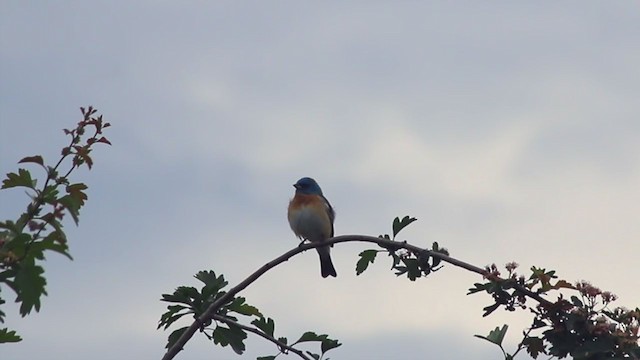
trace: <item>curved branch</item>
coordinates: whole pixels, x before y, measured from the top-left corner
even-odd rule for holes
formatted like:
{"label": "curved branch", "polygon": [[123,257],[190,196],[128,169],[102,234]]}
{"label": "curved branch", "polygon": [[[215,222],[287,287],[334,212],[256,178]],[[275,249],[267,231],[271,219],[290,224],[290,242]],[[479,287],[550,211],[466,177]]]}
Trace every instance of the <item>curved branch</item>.
{"label": "curved branch", "polygon": [[[178,339],[167,351],[161,360],[171,360],[182,350],[184,346],[200,327],[200,326],[210,320],[217,310],[232,299],[236,294],[243,290],[259,278],[270,269],[288,260],[293,256],[316,247],[346,242],[362,242],[375,243],[382,247],[402,248],[415,253],[425,253],[429,256],[437,258],[452,265],[486,276],[488,272],[484,269],[451,257],[441,253],[432,251],[412,245],[406,242],[402,242],[370,236],[362,235],[342,235],[331,238],[324,242],[310,243],[303,243],[297,247],[290,250],[262,266],[248,277],[212,303],[203,314],[194,321],[182,334]],[[535,300],[544,305],[549,305],[552,303],[545,299],[538,294],[521,285],[516,284],[512,287],[519,292]]]}
{"label": "curved branch", "polygon": [[262,337],[267,340],[277,345],[278,347],[286,349],[296,354],[302,358],[306,360],[313,360],[305,355],[302,351],[292,347],[280,341],[258,329],[239,323],[221,315],[213,314],[212,319],[232,325],[240,328],[244,330],[255,334]]}

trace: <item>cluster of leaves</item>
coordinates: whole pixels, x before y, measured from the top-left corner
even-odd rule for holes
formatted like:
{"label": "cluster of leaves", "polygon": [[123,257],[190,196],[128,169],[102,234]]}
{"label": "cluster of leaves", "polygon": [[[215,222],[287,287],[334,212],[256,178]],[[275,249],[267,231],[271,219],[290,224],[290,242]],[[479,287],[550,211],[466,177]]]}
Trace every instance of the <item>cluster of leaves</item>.
{"label": "cluster of leaves", "polygon": [[[572,284],[564,280],[558,280],[554,271],[532,267],[530,276],[526,278],[516,273],[517,263],[510,263],[505,266],[509,275],[504,279],[500,278],[500,273],[495,265],[487,266],[485,277],[488,281],[481,284],[477,282],[468,294],[483,292],[492,295],[495,303],[484,308],[486,317],[502,305],[507,311],[514,311],[519,308],[528,309],[535,315],[532,324],[523,334],[523,338],[513,354],[508,354],[501,345],[509,327],[497,328],[487,336],[477,336],[499,346],[507,360],[513,359],[518,352],[524,349],[535,359],[542,354],[560,358],[570,356],[574,359],[585,360],[614,359],[640,359],[639,333],[640,323],[640,308],[629,310],[619,307],[609,309],[609,305],[618,298],[610,292],[601,290],[585,281]],[[556,291],[557,301],[539,301],[533,306],[527,305],[527,300],[531,298],[522,289],[530,290],[537,295],[551,296]],[[563,293],[572,292],[568,301]]]}
{"label": "cluster of leaves", "polygon": [[[46,164],[42,156],[38,155],[23,158],[19,163],[35,164],[42,168],[46,176],[40,187],[37,180],[28,169],[21,168],[15,173],[8,173],[2,184],[1,190],[12,188],[25,188],[31,200],[26,209],[16,220],[0,221],[0,285],[7,285],[16,295],[16,302],[20,303],[19,313],[24,317],[33,310],[40,311],[42,295],[46,295],[44,269],[39,262],[45,259],[45,252],[50,251],[57,252],[71,259],[62,222],[65,215],[69,214],[77,225],[81,208],[87,199],[86,191],[87,187],[84,183],[71,183],[69,179],[70,174],[84,164],[90,169],[94,163],[91,157],[92,146],[97,143],[111,144],[102,134],[103,129],[109,127],[109,123],[103,121],[101,116],[95,116],[96,110],[89,107],[81,109],[83,118],[73,130],[64,129],[65,134],[71,138],[69,145],[62,149],[61,158],[52,166]],[[0,331],[0,342],[17,342],[22,339],[13,331],[3,327]],[[5,313],[0,310],[0,322],[4,322]],[[0,297],[0,305],[6,302]]]}
{"label": "cluster of leaves", "polygon": [[[244,341],[248,336],[249,331],[274,343],[279,351],[276,355],[258,357],[258,360],[272,360],[281,354],[294,353],[304,359],[323,359],[326,352],[342,345],[336,340],[331,339],[326,335],[319,335],[313,332],[306,332],[296,341],[292,343],[285,337],[275,337],[275,323],[273,319],[265,316],[254,306],[248,304],[244,297],[233,297],[214,311],[208,320],[200,324],[200,331],[215,344],[223,347],[230,346],[233,351],[240,355],[246,350]],[[225,288],[228,284],[223,275],[218,276],[212,271],[201,271],[194,276],[204,284],[199,291],[194,287],[181,286],[176,289],[173,294],[163,294],[161,300],[170,303],[167,307],[167,311],[161,316],[158,327],[165,330],[182,317],[191,314],[197,321],[208,310],[212,303],[226,294]],[[317,354],[310,351],[303,351],[293,346],[307,342],[319,342],[321,352]],[[171,348],[185,331],[189,327],[183,327],[173,331],[169,336],[166,348]],[[240,322],[239,315],[250,321],[248,326]]]}
{"label": "cluster of leaves", "polygon": [[[356,264],[356,274],[360,275],[367,269],[370,264],[373,264],[378,253],[385,252],[392,258],[392,263],[391,268],[397,276],[406,275],[409,280],[414,281],[418,278],[425,277],[431,273],[441,269],[441,259],[430,255],[433,253],[439,253],[449,256],[447,248],[440,248],[438,242],[433,242],[431,250],[413,251],[409,250],[403,247],[407,241],[400,242],[396,245],[388,245],[384,246],[384,250],[370,249],[362,251],[359,255],[360,258]],[[393,222],[392,227],[392,237],[389,234],[379,235],[379,238],[388,240],[395,241],[398,233],[417,219],[406,215],[403,219],[396,217]]]}

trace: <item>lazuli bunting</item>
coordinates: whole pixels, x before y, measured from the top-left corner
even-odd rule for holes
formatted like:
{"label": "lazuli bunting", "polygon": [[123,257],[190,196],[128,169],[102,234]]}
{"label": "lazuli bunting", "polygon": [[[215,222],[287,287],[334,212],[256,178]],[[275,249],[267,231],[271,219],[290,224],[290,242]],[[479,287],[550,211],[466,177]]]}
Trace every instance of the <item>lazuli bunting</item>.
{"label": "lazuli bunting", "polygon": [[[294,186],[296,190],[294,196],[291,200],[288,207],[288,220],[291,228],[296,236],[304,240],[308,240],[312,242],[322,242],[334,236],[334,229],[333,224],[335,217],[335,213],[329,202],[324,196],[320,187],[314,179],[307,177],[303,177]],[[320,258],[321,268],[321,273],[323,278],[330,276],[336,277],[336,272],[331,259],[329,246],[325,246],[316,248]]]}

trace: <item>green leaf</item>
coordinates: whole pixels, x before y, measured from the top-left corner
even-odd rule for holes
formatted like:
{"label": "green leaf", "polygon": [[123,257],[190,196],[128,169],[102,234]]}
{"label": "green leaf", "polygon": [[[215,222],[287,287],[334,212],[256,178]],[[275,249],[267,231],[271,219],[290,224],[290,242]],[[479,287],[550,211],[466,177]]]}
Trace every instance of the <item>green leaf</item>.
{"label": "green leaf", "polygon": [[504,324],[502,328],[497,327],[486,336],[477,335],[473,335],[476,337],[487,340],[488,341],[499,346],[501,346],[502,343],[508,329],[508,325]]}
{"label": "green leaf", "polygon": [[56,203],[58,198],[59,192],[56,186],[52,185],[50,185],[43,189],[41,196],[44,202],[50,204]]}
{"label": "green leaf", "polygon": [[468,291],[467,295],[469,295],[474,293],[486,291],[490,289],[492,285],[491,283],[486,283],[482,284],[478,283],[474,283],[474,288],[470,288]]}
{"label": "green leaf", "polygon": [[257,360],[273,360],[277,357],[272,355],[273,356],[267,356],[257,357]]}
{"label": "green leaf", "polygon": [[417,259],[413,259],[409,258],[410,259],[402,259],[402,262],[405,264],[406,268],[407,276],[409,280],[414,281],[421,276],[422,271],[419,267],[419,263]]}
{"label": "green leaf", "polygon": [[218,326],[215,329],[213,333],[213,339],[214,343],[225,347],[229,345],[239,356],[246,350],[245,346],[244,341],[247,337],[246,332],[240,328],[236,326],[229,325],[229,328]]}
{"label": "green leaf", "polygon": [[244,297],[235,297],[230,304],[226,306],[228,310],[247,316],[253,316],[253,315],[262,317],[262,315],[259,310],[255,307],[246,303]]}
{"label": "green leaf", "polygon": [[0,343],[20,342],[23,339],[18,335],[17,335],[16,331],[9,331],[8,328],[4,328],[0,329]]}
{"label": "green leaf", "polygon": [[70,195],[66,195],[58,199],[58,202],[64,206],[71,215],[76,225],[78,225],[79,221],[79,210],[82,204],[78,200]]}
{"label": "green leaf", "polygon": [[214,271],[199,271],[194,277],[205,284],[201,291],[203,299],[208,299],[215,295],[219,293],[221,289],[228,285],[228,282],[225,280],[223,275],[217,276]]}
{"label": "green leaf", "polygon": [[313,353],[309,351],[306,351],[307,355],[311,356],[314,360],[318,360],[320,359],[320,355]]}
{"label": "green leaf", "polygon": [[34,242],[30,245],[30,249],[34,251],[41,251],[48,250],[56,252],[65,256],[70,260],[74,260],[68,251],[68,247],[65,241],[66,240],[58,231],[54,230],[46,236],[43,240]]}
{"label": "green leaf", "polygon": [[322,341],[328,338],[328,336],[326,335],[318,335],[313,332],[309,331],[304,333],[296,343],[306,342],[315,341]]}
{"label": "green leaf", "polygon": [[342,345],[338,340],[326,339],[327,340],[323,340],[321,344],[321,350],[323,354],[330,350],[338,347]]}
{"label": "green leaf", "polygon": [[356,266],[356,275],[360,275],[361,274],[368,268],[369,264],[373,264],[375,259],[378,252],[377,250],[366,250],[364,251],[363,251],[359,254],[360,258],[357,263]]}
{"label": "green leaf", "polygon": [[394,219],[392,227],[393,229],[393,237],[394,239],[401,230],[413,222],[417,220],[416,218],[406,216],[401,220],[397,217]]}
{"label": "green leaf", "polygon": [[166,346],[164,347],[168,349],[172,347],[186,330],[189,328],[187,327],[183,327],[181,328],[176,330],[171,333],[168,337],[168,341]]}
{"label": "green leaf", "polygon": [[491,305],[484,308],[482,309],[484,310],[483,317],[485,317],[489,315],[497,309],[499,308],[500,304],[496,303],[496,304]]}
{"label": "green leaf", "polygon": [[20,265],[15,277],[15,286],[19,289],[16,301],[22,303],[20,307],[20,314],[24,316],[30,313],[32,309],[39,311],[41,305],[40,301],[40,297],[47,294],[45,290],[46,280],[42,275],[44,273],[44,269],[40,266],[33,264],[33,261],[22,261]]}
{"label": "green leaf", "polygon": [[191,312],[187,311],[180,313],[180,311],[185,310],[189,308],[182,305],[168,305],[168,311],[161,315],[161,318],[158,325],[157,330],[164,326],[164,331],[173,323],[179,319],[183,316]]}
{"label": "green leaf", "polygon": [[73,198],[74,198],[79,205],[79,209],[81,207],[85,204],[85,200],[87,200],[87,196],[85,192],[83,191],[88,188],[85,184],[81,183],[78,183],[67,186],[66,189],[67,193]]}
{"label": "green leaf", "polygon": [[175,290],[173,294],[163,294],[161,301],[169,302],[180,303],[188,305],[193,305],[193,298],[199,298],[200,296],[198,290],[192,287],[180,286]]}
{"label": "green leaf", "polygon": [[3,182],[1,189],[5,189],[15,187],[25,187],[35,189],[36,184],[36,180],[32,179],[29,171],[25,169],[20,168],[17,173],[8,173],[6,178]]}
{"label": "green leaf", "polygon": [[261,317],[261,318],[253,320],[251,323],[268,335],[273,336],[274,334],[275,324],[273,319]]}
{"label": "green leaf", "polygon": [[38,155],[36,155],[34,156],[26,157],[20,160],[18,163],[34,163],[44,166],[44,162],[42,156]]}

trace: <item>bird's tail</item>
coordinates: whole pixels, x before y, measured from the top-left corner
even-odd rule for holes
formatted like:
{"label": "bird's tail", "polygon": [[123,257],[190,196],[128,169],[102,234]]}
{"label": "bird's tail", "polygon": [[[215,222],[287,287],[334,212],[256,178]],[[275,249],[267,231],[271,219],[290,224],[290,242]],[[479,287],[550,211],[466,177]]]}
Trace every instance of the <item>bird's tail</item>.
{"label": "bird's tail", "polygon": [[336,277],[337,275],[336,271],[332,262],[330,255],[330,249],[327,245],[326,247],[321,247],[317,248],[318,253],[320,258],[321,270],[321,274],[323,278],[330,276]]}

